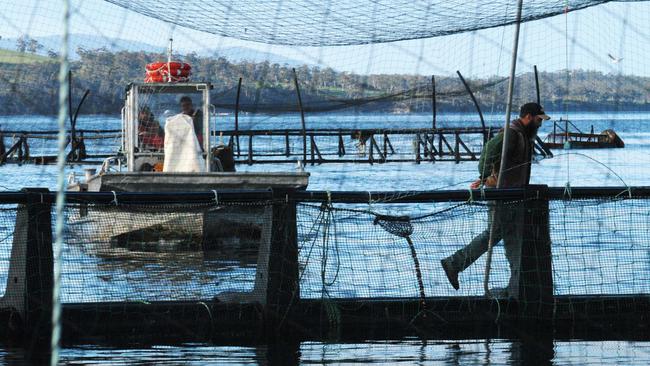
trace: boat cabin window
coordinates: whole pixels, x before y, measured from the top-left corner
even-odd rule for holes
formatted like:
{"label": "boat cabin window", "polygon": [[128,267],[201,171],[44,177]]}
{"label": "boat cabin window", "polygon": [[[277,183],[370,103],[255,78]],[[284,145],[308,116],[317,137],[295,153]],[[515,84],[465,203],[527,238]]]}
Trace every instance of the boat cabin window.
{"label": "boat cabin window", "polygon": [[125,142],[125,150],[130,156],[128,166],[129,171],[163,171],[164,166],[170,168],[170,163],[175,163],[175,167],[183,167],[183,159],[203,160],[203,162],[193,161],[192,166],[200,165],[203,169],[207,156],[204,142],[207,126],[205,101],[210,99],[206,98],[207,90],[196,85],[164,84],[146,84],[142,85],[133,85],[127,92],[126,108],[130,113],[126,120],[125,131],[128,136]]}

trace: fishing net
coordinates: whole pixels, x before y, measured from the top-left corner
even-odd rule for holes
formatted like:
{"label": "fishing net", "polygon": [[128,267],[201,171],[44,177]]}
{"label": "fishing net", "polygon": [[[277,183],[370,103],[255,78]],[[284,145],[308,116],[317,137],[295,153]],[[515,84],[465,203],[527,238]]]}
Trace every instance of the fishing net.
{"label": "fishing net", "polygon": [[[220,35],[258,42],[291,45],[324,46],[391,42],[409,39],[427,38],[515,23],[517,10],[512,1],[504,1],[476,4],[459,1],[365,1],[350,3],[343,1],[314,2],[272,1],[261,4],[255,1],[240,2],[236,7],[228,2],[221,1],[197,2],[125,1],[107,0],[127,9],[174,24]],[[529,21],[560,14],[566,11],[580,9],[604,3],[608,1],[572,1],[570,5],[563,0],[524,2],[522,21]]]}
{"label": "fishing net", "polygon": [[[71,183],[76,183],[85,168],[111,167],[124,170],[124,124],[137,121],[121,112],[129,83],[144,83],[148,63],[166,61],[172,37],[171,60],[191,64],[193,82],[211,82],[210,105],[197,102],[208,116],[211,144],[231,146],[238,171],[287,171],[297,164],[311,173],[308,190],[394,190],[407,197],[414,191],[464,187],[477,178],[476,162],[486,141],[504,125],[516,8],[514,1],[264,1],[170,1],[72,0],[67,45],[62,40],[63,8],[55,1],[0,2],[0,146],[1,190],[14,191],[27,186],[54,187],[59,172],[44,165],[56,162],[60,86],[69,85],[66,157]],[[440,262],[487,232],[490,210],[485,201],[392,203],[298,202],[296,209],[283,200],[255,202],[156,202],[68,203],[64,210],[65,226],[60,284],[64,337],[95,341],[110,333],[119,342],[138,336],[191,335],[203,342],[234,344],[252,332],[254,341],[283,338],[285,333],[273,332],[302,317],[317,330],[336,340],[368,325],[371,336],[403,337],[393,331],[397,322],[409,329],[423,322],[483,321],[489,326],[518,311],[553,308],[558,327],[576,321],[600,325],[626,318],[629,325],[644,324],[649,289],[647,199],[622,194],[615,197],[551,200],[548,209],[530,205],[529,218],[547,218],[546,232],[536,220],[525,221],[518,230],[537,234],[522,237],[519,274],[522,293],[508,292],[517,251],[502,241],[495,244],[487,285],[485,254],[459,273],[460,290],[454,290]],[[539,100],[553,120],[544,124],[537,134],[571,148],[576,137],[599,148],[601,131],[614,130],[625,149],[558,150],[535,157],[530,182],[561,187],[647,185],[650,70],[648,65],[650,1],[524,1],[513,96],[514,119],[521,104]],[[0,288],[4,295],[0,317],[9,316],[7,333],[21,328],[14,313],[23,300],[20,277],[12,276],[12,252],[28,235],[24,207],[9,199],[0,206]],[[180,113],[179,98],[142,98],[135,107],[153,106],[154,119],[137,152],[160,159],[164,115]],[[25,282],[39,285],[28,289],[47,305],[54,283],[36,281],[49,272],[47,250],[25,257]],[[553,298],[531,296],[540,263],[549,263]],[[62,46],[68,49],[71,74],[59,79]],[[548,233],[550,246],[546,252],[529,251]],[[509,300],[514,294],[526,299],[525,304]]]}
{"label": "fishing net", "polygon": [[[224,203],[207,202],[188,204],[82,204],[68,205],[65,212],[67,225],[63,250],[62,303],[132,301],[207,300],[226,293],[249,293],[254,290],[264,261],[259,258],[268,254],[273,226],[271,203]],[[297,229],[300,298],[368,299],[389,297],[404,298],[459,296],[482,296],[486,256],[478,256],[477,261],[460,273],[460,291],[453,290],[439,262],[462,248],[487,229],[488,206],[479,201],[465,203],[421,202],[415,207],[404,204],[375,203],[371,205],[299,203],[295,220],[285,223]],[[559,296],[649,294],[650,290],[646,259],[650,212],[645,199],[616,199],[552,200],[548,212],[553,272],[554,294]],[[5,286],[16,226],[17,205],[4,205],[2,209],[3,276],[1,283]],[[507,287],[511,271],[502,242],[496,242],[489,286],[495,288]],[[520,228],[525,243],[533,224],[527,223]],[[543,217],[543,210],[536,209],[530,216]]]}

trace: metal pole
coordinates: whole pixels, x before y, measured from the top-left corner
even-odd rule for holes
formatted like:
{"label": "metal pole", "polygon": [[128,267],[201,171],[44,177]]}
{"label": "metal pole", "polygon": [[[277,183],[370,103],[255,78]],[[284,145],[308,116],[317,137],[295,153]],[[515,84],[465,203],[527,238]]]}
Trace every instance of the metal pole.
{"label": "metal pole", "polygon": [[[502,188],[504,169],[507,160],[506,154],[509,138],[508,130],[510,122],[512,107],[512,99],[514,86],[519,36],[523,0],[518,0],[515,27],[510,73],[508,88],[508,97],[506,112],[506,116],[504,124],[504,135],[501,154],[501,159],[497,183],[497,188]],[[490,228],[490,238],[489,238],[484,281],[484,292],[489,295],[489,279],[492,255],[492,250],[494,242],[494,233],[495,213],[498,208],[495,208],[492,212],[492,224]]]}

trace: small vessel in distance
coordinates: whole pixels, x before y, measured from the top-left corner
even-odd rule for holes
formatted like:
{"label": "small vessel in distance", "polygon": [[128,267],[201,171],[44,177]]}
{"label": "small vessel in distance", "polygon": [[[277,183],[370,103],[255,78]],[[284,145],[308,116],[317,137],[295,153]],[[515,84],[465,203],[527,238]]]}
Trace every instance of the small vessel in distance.
{"label": "small vessel in distance", "polygon": [[553,132],[548,134],[544,142],[547,147],[554,149],[588,149],[611,148],[622,148],[625,146],[623,141],[613,129],[607,129],[599,133],[594,133],[594,129],[592,124],[590,133],[585,133],[579,130],[571,121],[560,118],[560,120],[554,122],[553,128]]}

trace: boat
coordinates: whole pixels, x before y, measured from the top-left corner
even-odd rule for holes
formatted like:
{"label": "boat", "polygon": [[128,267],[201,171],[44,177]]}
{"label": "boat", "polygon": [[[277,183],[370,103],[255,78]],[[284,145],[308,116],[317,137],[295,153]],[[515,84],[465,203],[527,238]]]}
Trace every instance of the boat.
{"label": "boat", "polygon": [[547,147],[554,149],[585,149],[608,148],[622,148],[625,146],[623,141],[613,129],[607,129],[599,133],[595,133],[592,124],[590,133],[585,133],[579,130],[571,121],[561,119],[553,124],[553,132],[548,134],[544,142]]}
{"label": "boat", "polygon": [[[69,178],[68,190],[91,192],[182,192],[233,190],[304,190],[308,186],[309,174],[303,171],[281,172],[236,172],[229,145],[219,141],[219,122],[210,101],[210,92],[214,87],[208,82],[189,82],[185,76],[179,80],[163,77],[152,77],[152,68],[147,67],[147,82],[129,84],[126,89],[125,103],[121,113],[122,133],[120,150],[115,156],[105,160],[100,168],[87,170],[85,176]],[[269,206],[255,205],[215,205],[208,207],[187,207],[183,209],[160,206],[134,207],[96,205],[91,208],[73,210],[68,219],[69,230],[85,234],[85,241],[91,252],[98,255],[109,256],[126,251],[175,252],[195,251],[236,253],[253,252],[270,241],[272,211]],[[154,69],[170,72],[164,65]],[[190,66],[182,65],[184,76]]]}

